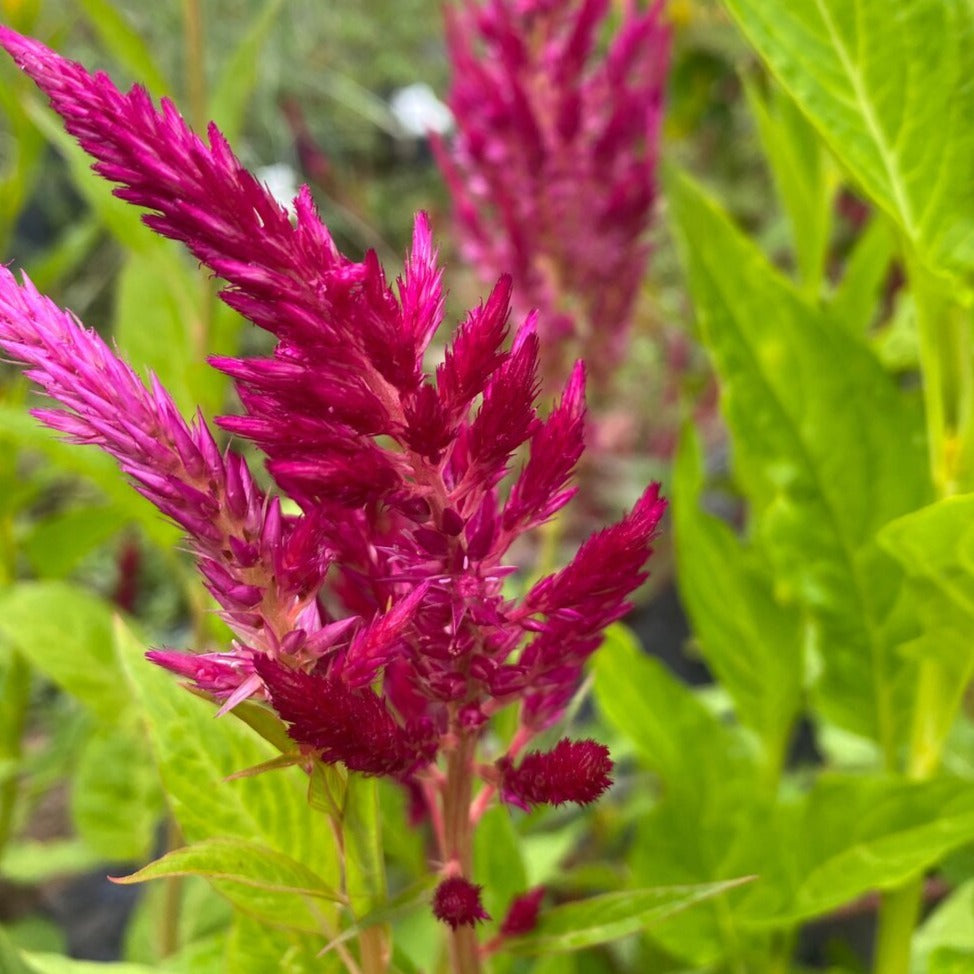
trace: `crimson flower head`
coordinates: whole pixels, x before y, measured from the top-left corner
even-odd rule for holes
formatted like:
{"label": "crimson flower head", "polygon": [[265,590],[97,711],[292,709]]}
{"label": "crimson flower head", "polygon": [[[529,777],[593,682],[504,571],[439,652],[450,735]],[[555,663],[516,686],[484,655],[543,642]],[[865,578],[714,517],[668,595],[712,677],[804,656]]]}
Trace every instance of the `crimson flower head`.
{"label": "crimson flower head", "polygon": [[561,739],[553,749],[547,752],[534,751],[525,756],[516,768],[507,760],[501,761],[504,799],[526,809],[533,805],[544,804],[558,805],[568,803],[587,804],[596,800],[610,787],[613,763],[605,746],[590,739],[575,741]]}
{"label": "crimson flower head", "polygon": [[433,903],[433,912],[437,918],[455,929],[464,925],[473,926],[478,922],[489,920],[490,916],[483,908],[480,895],[482,887],[472,883],[460,876],[453,876],[442,881],[434,892]]}
{"label": "crimson flower head", "polygon": [[449,185],[464,252],[488,281],[505,271],[514,274],[516,308],[538,307],[545,378],[563,377],[572,354],[582,354],[598,383],[604,382],[623,354],[633,308],[649,251],[644,238],[656,197],[656,167],[670,42],[660,1],[641,13],[634,0],[621,4],[621,19],[607,46],[599,39],[614,18],[609,0],[464,0],[447,10],[447,44],[454,75],[448,101],[456,120],[456,135],[449,148],[435,142],[438,161]]}
{"label": "crimson flower head", "polygon": [[[482,772],[486,799],[503,776],[502,795],[515,804],[590,802],[607,787],[611,761],[595,742],[562,742],[548,755],[532,754],[501,772],[475,760],[484,724],[503,705],[520,707],[519,747],[561,716],[606,625],[625,614],[630,593],[639,585],[665,503],[652,484],[624,520],[587,540],[567,567],[540,580],[520,600],[504,593],[508,550],[519,537],[553,517],[573,496],[572,473],[583,447],[585,369],[577,363],[547,416],[538,412],[539,319],[532,314],[511,325],[511,279],[502,276],[486,299],[463,319],[432,372],[423,363],[443,316],[441,273],[428,220],[419,213],[402,273],[391,284],[371,251],[360,262],[340,253],[304,187],[288,212],[238,160],[215,125],[204,140],[192,131],[169,100],[157,106],[140,86],[122,94],[104,74],[93,75],[34,41],[0,27],[0,43],[36,82],[118,196],[148,211],[143,220],[156,231],[181,243],[225,284],[221,298],[277,341],[271,355],[210,360],[235,381],[243,414],[217,418],[218,427],[259,447],[274,486],[266,495],[239,454],[220,448],[203,415],[186,420],[154,377],[147,385],[97,334],[0,266],[0,345],[54,401],[34,415],[73,440],[107,450],[139,490],[185,531],[202,576],[236,638],[226,652],[153,651],[149,657],[220,701],[224,711],[253,696],[277,710],[303,762],[343,763],[350,771],[396,778],[433,809],[449,795],[469,794],[472,776]],[[453,927],[486,918],[470,880],[469,830],[455,809],[435,816],[445,878],[434,900],[435,913]],[[285,514],[279,497],[290,496],[299,513]],[[445,752],[448,773],[436,767]]]}

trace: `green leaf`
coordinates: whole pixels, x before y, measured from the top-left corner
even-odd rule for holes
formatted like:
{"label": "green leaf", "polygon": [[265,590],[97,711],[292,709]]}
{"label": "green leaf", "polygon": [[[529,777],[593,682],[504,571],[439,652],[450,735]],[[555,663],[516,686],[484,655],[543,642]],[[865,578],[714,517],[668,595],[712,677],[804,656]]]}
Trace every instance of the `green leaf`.
{"label": "green leaf", "polygon": [[764,840],[769,849],[761,879],[749,890],[737,913],[742,922],[757,926],[786,925],[827,912],[873,889],[891,890],[940,860],[946,853],[974,839],[974,796],[967,781],[945,778],[925,783],[860,776],[843,777],[827,776],[820,780],[809,795],[785,810],[766,828]]}
{"label": "green leaf", "polygon": [[[43,953],[31,953],[27,955],[33,974],[159,974],[160,971],[165,972],[167,968],[151,967],[129,963],[106,963],[74,959],[59,954]],[[8,969],[4,968],[3,974],[7,974]]]}
{"label": "green leaf", "polygon": [[612,625],[606,632],[605,641],[594,657],[595,697],[599,709],[609,723],[634,744],[642,761],[658,772],[668,795],[688,808],[699,806],[713,793],[726,791],[730,785],[747,792],[753,782],[754,767],[738,736],[713,716],[687,687],[670,675],[659,661],[644,654],[632,634],[621,625]]}
{"label": "green leaf", "polygon": [[66,161],[75,187],[101,222],[123,246],[139,253],[160,253],[169,245],[161,241],[141,221],[137,208],[113,196],[111,184],[91,171],[91,159],[64,130],[61,121],[36,98],[25,99],[26,110],[33,122]]}
{"label": "green leaf", "polygon": [[969,974],[974,968],[974,949],[963,949],[947,947],[937,949],[931,956],[928,969],[930,974]]}
{"label": "green leaf", "polygon": [[62,230],[57,240],[24,264],[29,277],[40,293],[46,294],[56,290],[59,283],[86,261],[94,250],[102,233],[101,228],[96,220],[89,218],[80,218]]}
{"label": "green leaf", "polygon": [[258,81],[258,70],[261,63],[260,54],[283,4],[283,0],[267,0],[254,16],[246,32],[232,53],[223,63],[210,102],[210,113],[230,143],[234,143],[240,132],[248,102]]}
{"label": "green leaf", "polygon": [[792,98],[778,87],[772,87],[766,96],[752,83],[745,83],[748,103],[757,122],[759,136],[790,225],[799,278],[803,291],[814,299],[821,291],[831,228],[832,199],[837,183],[831,160],[824,151],[817,134],[796,106]]}
{"label": "green leaf", "polygon": [[222,389],[222,379],[203,361],[208,351],[203,306],[210,298],[200,300],[201,282],[197,274],[177,260],[162,261],[157,253],[142,255],[134,253],[128,255],[117,284],[113,334],[124,357],[141,373],[153,371],[171,394],[183,414],[190,415],[200,405],[207,410],[221,406],[202,390],[212,377]]}
{"label": "green leaf", "polygon": [[379,812],[379,803],[376,779],[350,774],[346,780],[340,827],[343,833],[346,858],[345,871],[345,883],[354,914],[359,915],[368,911],[387,898],[385,863],[382,847],[382,822]]}
{"label": "green leaf", "polygon": [[674,174],[668,181],[670,201],[704,343],[711,354],[722,384],[722,408],[733,436],[734,473],[750,504],[750,534],[771,563],[778,601],[800,607],[808,618],[812,648],[824,668],[816,688],[816,705],[834,722],[881,742],[890,760],[903,733],[912,681],[912,665],[894,651],[904,636],[893,610],[902,584],[898,566],[875,548],[874,535],[883,524],[923,504],[930,494],[920,418],[915,402],[900,391],[865,344],[804,300],[689,178]]}
{"label": "green leaf", "polygon": [[333,840],[325,817],[312,810],[307,801],[307,778],[297,767],[228,781],[229,775],[271,759],[279,753],[247,726],[228,717],[215,718],[216,706],[186,691],[170,674],[144,660],[142,644],[120,621],[115,630],[115,644],[127,681],[139,707],[172,811],[187,840],[193,843],[212,838],[239,839],[260,843],[305,865],[331,887],[338,887],[338,865]]}
{"label": "green leaf", "polygon": [[878,212],[871,219],[857,241],[847,260],[842,278],[831,297],[829,307],[832,319],[848,327],[854,335],[865,335],[876,316],[878,303],[895,251],[895,238],[887,218]]}
{"label": "green leaf", "polygon": [[974,7],[966,0],[916,0],[891,6],[886,0],[724,0],[753,46],[865,191],[897,222],[928,264],[965,270],[974,266],[974,89],[969,83],[971,54],[974,43]]}
{"label": "green leaf", "polygon": [[517,955],[573,951],[610,942],[651,927],[686,909],[738,886],[747,879],[691,886],[651,888],[610,893],[544,911],[536,931],[529,935],[505,941],[504,950]]}
{"label": "green leaf", "polygon": [[763,740],[772,769],[780,768],[792,725],[800,705],[803,670],[802,622],[794,607],[783,607],[774,599],[772,576],[753,551],[747,550],[725,523],[700,509],[703,474],[697,439],[689,427],[680,441],[675,462],[673,486],[673,520],[680,593],[705,659],[734,701],[739,721],[753,728]]}
{"label": "green leaf", "polygon": [[923,681],[936,681],[938,706],[929,708],[919,716],[922,722],[924,740],[915,743],[937,754],[949,732],[974,666],[974,647],[969,638],[974,622],[974,493],[939,500],[892,522],[879,534],[880,545],[900,563],[907,576],[910,602],[922,627],[919,636],[905,647],[915,657],[936,665],[923,669]]}
{"label": "green leaf", "polygon": [[35,523],[22,544],[22,549],[36,574],[50,578],[65,578],[87,554],[116,534],[123,525],[118,513],[112,506],[100,504],[75,507],[49,515]]}
{"label": "green leaf", "polygon": [[112,647],[112,611],[104,601],[84,590],[63,582],[21,582],[0,593],[0,634],[14,645],[39,670],[85,705],[100,719],[111,725],[115,725],[130,705],[130,696],[122,681]]}
{"label": "green leaf", "polygon": [[474,836],[474,874],[483,886],[483,901],[485,909],[497,923],[501,923],[513,899],[527,891],[528,883],[520,849],[520,839],[515,828],[509,811],[501,806],[495,806],[487,811],[478,823]]}
{"label": "green leaf", "polygon": [[143,36],[130,25],[116,5],[108,0],[80,0],[80,5],[87,20],[108,52],[141,84],[145,85],[156,98],[170,93],[170,87],[165,77],[157,65]]}
{"label": "green leaf", "polygon": [[5,848],[0,865],[0,873],[9,880],[26,884],[38,884],[51,879],[88,871],[98,866],[104,861],[102,856],[77,839],[43,841],[29,840],[9,843]]}
{"label": "green leaf", "polygon": [[4,974],[36,974],[36,969],[26,963],[20,953],[14,946],[4,931],[0,927],[0,971]]}
{"label": "green leaf", "polygon": [[339,902],[342,897],[318,875],[290,857],[259,843],[236,839],[209,839],[171,852],[129,876],[116,879],[117,883],[132,884],[164,877],[185,876],[201,876],[210,880],[233,904],[252,916],[272,925],[327,936],[331,921],[324,917],[316,900]]}
{"label": "green leaf", "polygon": [[38,451],[64,472],[84,477],[102,491],[117,515],[120,524],[131,522],[139,525],[149,539],[162,548],[172,548],[180,536],[179,529],[163,518],[155,508],[129,485],[113,460],[101,451],[88,447],[80,447],[58,438],[57,434],[42,425],[23,409],[0,403],[0,443]]}
{"label": "green leaf", "polygon": [[143,739],[115,728],[97,731],[87,740],[71,782],[70,808],[75,827],[85,843],[108,862],[143,861],[150,857],[157,838],[157,828],[164,815],[164,805],[157,773]]}
{"label": "green leaf", "polygon": [[244,915],[237,915],[227,942],[225,970],[234,974],[266,974],[273,971],[282,974],[346,974],[347,970],[340,957],[333,953],[320,956],[321,938],[291,930],[276,929]]}
{"label": "green leaf", "polygon": [[[214,974],[224,974],[223,956],[231,923],[236,912],[227,899],[216,891],[210,883],[200,877],[187,877],[176,882],[151,884],[142,890],[126,928],[123,959],[134,963],[157,964],[165,954],[165,966],[183,974],[192,974],[214,970]],[[178,886],[179,909],[173,929],[165,913]],[[180,946],[175,954],[169,953],[172,941]],[[217,956],[213,964],[214,945]]]}
{"label": "green leaf", "polygon": [[[974,960],[974,880],[970,880],[951,892],[947,898],[937,906],[914,936],[912,944],[912,961],[911,974],[935,974],[939,970],[945,974],[951,967],[945,962],[949,952],[962,954],[970,961]],[[973,970],[974,966],[955,968],[959,972]]]}

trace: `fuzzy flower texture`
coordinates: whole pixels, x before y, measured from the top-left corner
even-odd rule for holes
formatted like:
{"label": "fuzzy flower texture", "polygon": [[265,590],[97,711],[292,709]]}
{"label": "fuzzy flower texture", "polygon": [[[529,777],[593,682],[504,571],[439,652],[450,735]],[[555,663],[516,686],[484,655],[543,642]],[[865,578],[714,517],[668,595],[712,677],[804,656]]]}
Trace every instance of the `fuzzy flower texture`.
{"label": "fuzzy flower texture", "polygon": [[[518,805],[593,801],[610,785],[608,750],[593,741],[563,741],[550,753],[517,754],[536,734],[559,719],[604,628],[627,610],[627,597],[639,584],[664,505],[654,484],[621,522],[587,539],[567,567],[538,581],[520,600],[504,597],[505,554],[518,537],[552,517],[574,494],[568,480],[583,448],[584,372],[577,364],[560,399],[543,420],[536,411],[539,341],[532,316],[508,333],[510,282],[505,277],[457,329],[433,375],[423,371],[424,354],[442,320],[441,275],[426,218],[419,214],[402,276],[390,287],[373,252],[357,263],[338,252],[304,187],[290,215],[239,162],[215,126],[198,138],[168,100],[156,107],[141,86],[123,94],[109,81],[2,27],[0,42],[38,85],[119,197],[147,209],[146,224],[178,241],[225,283],[222,299],[278,341],[270,357],[210,360],[236,383],[244,415],[220,417],[216,424],[262,449],[277,490],[265,496],[240,455],[219,449],[202,415],[187,423],[154,377],[148,386],[91,330],[0,266],[0,345],[56,403],[34,415],[76,442],[97,445],[114,457],[139,491],[185,530],[205,582],[236,638],[227,652],[152,651],[148,656],[230,708],[251,697],[268,703],[286,724],[303,762],[342,762],[351,771],[397,779],[422,801],[439,841],[444,882],[433,908],[453,928],[483,919],[469,851],[469,828],[494,796]],[[492,714],[511,703],[520,706],[520,726],[506,754],[478,764],[482,729]],[[524,459],[507,491],[498,489],[524,446]],[[277,493],[292,497],[301,513],[284,514]]]}
{"label": "fuzzy flower texture", "polygon": [[[604,386],[625,352],[633,311],[649,252],[644,238],[656,198],[656,172],[670,39],[660,0],[641,11],[635,0],[614,5],[608,0],[465,0],[447,9],[447,39],[454,77],[448,101],[456,119],[456,136],[449,148],[434,140],[438,161],[451,190],[456,222],[465,253],[487,281],[506,271],[514,275],[514,309],[540,308],[539,332],[542,337],[542,374],[548,386],[565,375],[568,355],[582,354],[598,387]],[[601,44],[609,21],[612,36]]]}

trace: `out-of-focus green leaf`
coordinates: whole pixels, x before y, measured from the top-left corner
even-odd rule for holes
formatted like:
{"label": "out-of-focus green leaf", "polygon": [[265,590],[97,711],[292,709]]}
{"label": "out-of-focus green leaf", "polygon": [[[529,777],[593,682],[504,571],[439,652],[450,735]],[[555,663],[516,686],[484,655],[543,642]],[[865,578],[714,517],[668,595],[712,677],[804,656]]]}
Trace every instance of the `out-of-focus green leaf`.
{"label": "out-of-focus green leaf", "polygon": [[14,645],[34,666],[62,688],[75,697],[106,723],[115,725],[130,705],[130,695],[127,691],[112,649],[112,611],[104,601],[84,590],[63,582],[21,582],[0,593],[0,634]]}
{"label": "out-of-focus green leaf", "polygon": [[969,966],[956,968],[957,972],[974,970],[974,892],[974,880],[970,880],[953,891],[946,900],[939,904],[926,920],[913,938],[911,974],[947,974],[951,969],[947,960],[958,955],[967,959]]}
{"label": "out-of-focus green leaf", "polygon": [[974,266],[974,89],[969,83],[971,50],[974,45],[974,8],[965,0],[917,0],[892,5],[885,0],[724,0],[754,47],[865,191],[896,220],[922,256],[932,266],[967,270]]}
{"label": "out-of-focus green leaf", "polygon": [[247,105],[258,80],[258,69],[261,62],[260,54],[284,0],[267,0],[254,16],[247,30],[232,53],[223,63],[210,102],[210,114],[232,145],[235,141],[241,129]]}
{"label": "out-of-focus green leaf", "polygon": [[210,293],[211,283],[191,266],[170,255],[164,261],[161,254],[144,255],[130,254],[120,275],[116,292],[114,335],[124,357],[144,375],[147,369],[153,371],[173,397],[185,417],[200,409],[207,416],[222,410],[228,382],[224,375],[210,366],[206,360],[208,355],[227,355],[235,353],[242,318]]}
{"label": "out-of-focus green leaf", "polygon": [[87,554],[117,533],[123,523],[115,509],[106,505],[87,505],[73,508],[50,515],[35,523],[22,544],[22,549],[35,572],[40,576],[50,578],[65,578]]}
{"label": "out-of-focus green leaf", "polygon": [[152,853],[158,826],[164,815],[164,804],[157,773],[144,740],[116,728],[98,730],[87,740],[71,782],[71,813],[75,827],[84,841],[107,861],[145,861]]}
{"label": "out-of-focus green leaf", "polygon": [[577,974],[576,959],[573,955],[565,956],[561,954],[553,954],[546,957],[539,958],[530,970],[531,974]]}
{"label": "out-of-focus green leaf", "polygon": [[102,231],[97,221],[90,218],[81,218],[64,230],[52,246],[47,247],[25,266],[32,283],[42,293],[48,293],[64,278],[84,261],[94,249]]}
{"label": "out-of-focus green leaf", "polygon": [[138,964],[124,963],[108,963],[74,959],[60,954],[44,953],[29,953],[27,957],[32,972],[39,974],[161,974],[166,974],[168,967],[149,967]]}
{"label": "out-of-focus green leaf", "polygon": [[761,880],[749,889],[737,913],[743,922],[757,926],[785,925],[825,913],[874,889],[892,889],[938,861],[944,854],[974,839],[974,795],[968,782],[947,778],[926,782],[910,782],[888,778],[826,777],[818,782],[810,794],[770,822],[764,838],[769,850]]}
{"label": "out-of-focus green leaf", "polygon": [[506,941],[505,950],[514,954],[538,954],[573,951],[609,942],[645,929],[712,897],[717,896],[739,885],[746,880],[734,880],[725,882],[683,887],[667,887],[616,892],[553,908],[544,912],[534,933]]}
{"label": "out-of-focus green leaf", "polygon": [[841,280],[832,295],[829,305],[832,318],[840,325],[847,326],[854,335],[865,335],[875,316],[878,302],[895,250],[895,238],[887,216],[878,212],[871,219],[859,237],[847,260]]}
{"label": "out-of-focus green leaf", "polygon": [[204,325],[198,304],[190,298],[200,287],[198,276],[174,261],[169,264],[167,273],[160,273],[160,262],[157,255],[143,256],[136,253],[128,256],[117,284],[113,334],[123,355],[143,376],[149,370],[157,375],[184,415],[191,415],[199,403],[198,386],[206,368],[204,358],[206,354]]}
{"label": "out-of-focus green leaf", "polygon": [[26,963],[21,954],[12,943],[6,933],[0,927],[0,971],[4,974],[36,974],[36,968]]}
{"label": "out-of-focus green leaf", "polygon": [[[126,928],[123,960],[155,966],[165,954],[165,967],[181,974],[224,974],[223,956],[230,927],[235,912],[231,904],[204,879],[190,876],[177,880],[180,907],[175,930],[167,926],[166,900],[173,895],[168,883],[150,884],[142,890]],[[180,946],[175,954],[170,954],[171,938]]]}
{"label": "out-of-focus green leaf", "polygon": [[112,184],[90,171],[91,159],[64,130],[60,121],[34,97],[26,102],[28,114],[46,138],[67,161],[74,185],[101,222],[123,246],[139,253],[161,253],[165,246],[141,221],[138,209],[112,195]]}
{"label": "out-of-focus green leaf", "polygon": [[912,665],[895,651],[907,622],[893,614],[902,581],[898,566],[874,546],[874,534],[883,524],[921,505],[931,495],[920,418],[914,402],[898,389],[866,345],[805,301],[689,178],[675,174],[668,180],[670,200],[702,335],[722,382],[722,408],[733,436],[734,474],[750,503],[751,533],[770,561],[779,602],[797,604],[807,615],[812,649],[823,664],[815,698],[818,708],[836,723],[880,741],[891,761],[903,736],[913,682]]}
{"label": "out-of-focus green leaf", "polygon": [[290,930],[277,929],[256,921],[246,915],[238,914],[231,929],[225,956],[225,970],[237,974],[267,974],[272,971],[284,974],[344,974],[348,969],[336,953],[318,955],[323,945],[319,937]]}
{"label": "out-of-focus green leaf", "polygon": [[714,791],[725,791],[732,786],[748,790],[756,773],[752,757],[732,730],[721,723],[693,695],[690,690],[666,672],[660,662],[644,654],[632,634],[621,625],[613,625],[606,632],[605,641],[594,658],[595,696],[598,708],[612,726],[634,743],[641,760],[658,773],[667,794],[690,808],[701,805]]}
{"label": "out-of-focus green leaf", "polygon": [[[639,820],[635,845],[629,861],[635,883],[692,884],[713,882],[752,873],[752,868],[738,869],[741,860],[751,862],[762,848],[756,838],[757,822],[766,822],[769,814],[757,760],[742,731],[719,720],[688,687],[670,675],[659,661],[644,654],[632,636],[623,627],[610,627],[605,643],[594,657],[596,704],[609,723],[634,744],[640,761],[659,775],[661,796],[658,805]],[[652,931],[651,935],[673,954],[703,967],[719,959],[740,937],[729,917],[730,901],[740,899],[733,892],[726,903],[723,897],[676,916]]]}
{"label": "out-of-focus green leaf", "polygon": [[42,170],[40,163],[45,146],[44,138],[31,121],[24,107],[24,92],[31,90],[31,83],[12,65],[5,65],[0,75],[0,109],[5,117],[7,135],[3,141],[3,152],[0,156],[0,253],[7,253],[11,235]]}
{"label": "out-of-focus green leaf", "polygon": [[92,869],[103,862],[103,857],[78,839],[45,841],[29,840],[8,843],[0,863],[0,873],[9,880],[27,884],[40,883],[53,878],[70,875]]}
{"label": "out-of-focus green leaf", "polygon": [[338,862],[326,819],[307,804],[307,779],[298,768],[274,771],[251,777],[227,780],[228,776],[267,761],[278,753],[247,726],[230,718],[216,718],[214,705],[187,692],[170,674],[144,660],[144,645],[120,621],[116,627],[114,642],[129,685],[141,713],[172,811],[187,840],[192,843],[212,838],[240,839],[260,843],[302,863],[332,888],[338,885]]}
{"label": "out-of-focus green leaf", "polygon": [[376,779],[353,775],[349,775],[346,781],[341,824],[346,855],[345,878],[347,891],[355,914],[360,915],[372,909],[387,898],[387,887],[382,842],[382,822],[380,817]]}
{"label": "out-of-focus green leaf", "polygon": [[498,924],[502,921],[513,899],[527,891],[527,880],[520,849],[520,840],[508,810],[500,805],[487,811],[478,824],[474,838],[474,874],[483,886],[483,901],[486,910]]}
{"label": "out-of-focus green leaf", "polygon": [[38,451],[65,472],[82,476],[98,487],[106,496],[121,522],[137,523],[150,539],[161,548],[171,548],[180,536],[179,529],[166,520],[152,505],[131,488],[111,458],[97,450],[68,443],[58,438],[57,434],[42,425],[22,409],[0,403],[0,443]]}
{"label": "out-of-focus green leaf", "polygon": [[252,916],[276,926],[327,936],[330,921],[322,915],[319,900],[338,902],[341,895],[310,869],[287,856],[262,844],[236,839],[210,839],[172,851],[133,874],[116,880],[121,883],[137,883],[164,877],[199,875],[210,880],[232,903]]}
{"label": "out-of-focus green leaf", "polygon": [[795,607],[783,607],[774,599],[772,578],[753,551],[747,550],[725,523],[700,509],[703,474],[696,438],[689,427],[681,440],[676,457],[673,487],[675,544],[681,595],[704,657],[734,701],[739,721],[755,729],[762,739],[773,768],[778,769],[800,703],[803,670],[802,621]]}
{"label": "out-of-focus green leaf", "polygon": [[108,52],[141,84],[145,86],[157,98],[170,93],[170,86],[155,60],[143,36],[129,24],[117,5],[109,0],[80,0],[80,6],[86,19]]}
{"label": "out-of-focus green leaf", "polygon": [[831,229],[832,199],[837,183],[832,161],[824,150],[816,133],[789,95],[778,87],[772,87],[766,96],[753,84],[745,84],[745,90],[751,110],[758,124],[758,133],[790,225],[799,278],[803,291],[815,299],[821,290]]}
{"label": "out-of-focus green leaf", "polygon": [[923,674],[923,680],[938,680],[940,705],[921,715],[924,737],[922,746],[940,748],[948,733],[974,667],[974,645],[970,636],[974,625],[974,493],[942,499],[891,522],[880,532],[880,542],[887,552],[901,564],[907,576],[911,603],[923,624],[921,635],[906,647],[913,655],[937,664]]}

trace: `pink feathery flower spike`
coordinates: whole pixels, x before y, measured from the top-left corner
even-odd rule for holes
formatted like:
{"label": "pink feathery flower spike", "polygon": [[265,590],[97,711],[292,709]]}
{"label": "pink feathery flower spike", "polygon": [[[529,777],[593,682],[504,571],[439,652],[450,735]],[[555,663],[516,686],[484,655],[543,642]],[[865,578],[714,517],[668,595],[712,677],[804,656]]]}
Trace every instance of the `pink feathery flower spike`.
{"label": "pink feathery flower spike", "polygon": [[[221,298],[278,340],[269,357],[212,359],[236,384],[244,414],[216,419],[219,426],[258,445],[276,487],[268,497],[259,490],[241,456],[219,450],[202,416],[187,423],[154,377],[147,386],[99,337],[5,268],[0,268],[0,345],[56,403],[34,415],[78,442],[97,445],[115,457],[136,488],[185,530],[204,579],[237,637],[227,652],[154,651],[148,656],[230,708],[252,695],[277,710],[303,762],[343,763],[352,772],[393,777],[422,799],[436,831],[443,879],[432,908],[454,930],[485,918],[474,882],[466,816],[442,812],[479,775],[485,782],[467,817],[474,821],[496,793],[516,804],[591,802],[608,787],[611,762],[601,744],[563,741],[549,754],[531,753],[515,768],[516,752],[561,716],[606,625],[625,614],[630,593],[640,584],[665,503],[653,484],[624,520],[587,540],[569,566],[539,581],[521,600],[504,596],[505,555],[515,539],[555,515],[572,497],[570,478],[582,450],[585,372],[578,363],[546,420],[537,416],[539,338],[534,315],[509,332],[510,280],[505,276],[460,325],[433,375],[424,370],[424,354],[442,319],[441,274],[427,219],[420,213],[402,275],[390,286],[373,252],[358,263],[339,253],[304,187],[294,203],[294,220],[240,163],[214,125],[204,142],[166,99],[157,108],[142,87],[122,94],[103,73],[94,75],[27,38],[0,27],[0,43],[36,82],[118,196],[147,209],[146,224],[179,242],[226,283]],[[485,722],[507,704],[520,707],[520,728],[507,752],[491,764],[477,758]],[[499,491],[519,452],[526,456],[508,492]],[[284,515],[278,494],[293,498],[301,513]]]}
{"label": "pink feathery flower spike", "polygon": [[627,0],[607,47],[599,42],[610,18],[610,0],[463,0],[447,9],[447,44],[454,75],[448,102],[455,116],[456,134],[449,148],[434,139],[436,155],[450,189],[464,252],[488,281],[507,271],[514,276],[514,309],[539,308],[543,374],[548,385],[561,380],[573,356],[582,356],[600,388],[624,354],[634,306],[649,252],[645,237],[656,197],[656,171],[670,39],[660,0],[641,13],[633,0]]}

